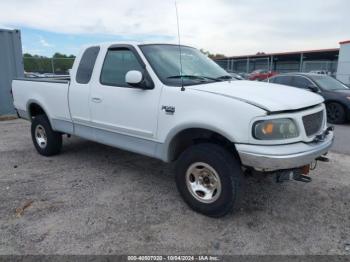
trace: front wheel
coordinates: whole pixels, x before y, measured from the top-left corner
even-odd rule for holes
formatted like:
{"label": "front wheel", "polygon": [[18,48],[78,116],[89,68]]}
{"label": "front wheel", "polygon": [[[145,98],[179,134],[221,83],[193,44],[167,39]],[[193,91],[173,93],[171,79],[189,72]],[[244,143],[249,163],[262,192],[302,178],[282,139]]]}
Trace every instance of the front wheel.
{"label": "front wheel", "polygon": [[328,122],[334,124],[343,124],[345,121],[346,116],[344,107],[341,104],[333,102],[326,105],[327,115]]}
{"label": "front wheel", "polygon": [[187,149],[178,159],[176,165],[176,182],[178,190],[187,204],[194,210],[208,216],[215,217],[220,217],[225,215],[231,211],[237,206],[241,194],[243,178],[241,168],[239,162],[226,150],[220,146],[213,144],[198,144]]}
{"label": "front wheel", "polygon": [[62,146],[62,134],[54,131],[51,127],[50,123],[48,119],[45,115],[38,115],[33,119],[31,127],[31,133],[33,142],[35,147],[39,154],[46,156],[51,156],[60,153]]}

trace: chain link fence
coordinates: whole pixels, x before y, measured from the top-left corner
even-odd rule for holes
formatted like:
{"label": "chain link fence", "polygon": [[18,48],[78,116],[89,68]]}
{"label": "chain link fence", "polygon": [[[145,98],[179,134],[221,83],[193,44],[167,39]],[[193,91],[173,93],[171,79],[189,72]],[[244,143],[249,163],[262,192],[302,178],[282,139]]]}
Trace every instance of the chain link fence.
{"label": "chain link fence", "polygon": [[221,67],[230,72],[238,72],[249,73],[255,70],[260,69],[270,70],[271,65],[270,60],[270,58],[252,58],[250,59],[224,59],[216,60],[215,62],[219,64]]}
{"label": "chain link fence", "polygon": [[40,74],[46,74],[65,75],[69,74],[69,69],[71,69],[73,65],[75,58],[54,58],[32,57],[24,57],[23,59],[24,65],[24,69],[27,74],[29,73]]}
{"label": "chain link fence", "polygon": [[301,61],[274,61],[268,58],[256,58],[252,59],[246,58],[232,59],[229,58],[225,59],[213,60],[224,69],[229,72],[235,73],[239,74],[245,78],[248,78],[250,73],[258,69],[263,69],[268,70],[275,71],[279,73],[300,72],[309,73],[311,72],[321,74],[326,74],[333,77],[337,79],[345,84],[350,87],[350,60],[345,61],[329,60],[317,60]]}
{"label": "chain link fence", "polygon": [[[245,73],[250,73],[255,70],[258,69],[274,70],[281,73],[292,72],[296,72],[300,71],[300,63],[291,61],[281,61],[272,63],[269,58],[257,58],[253,59],[227,59],[215,60],[221,67],[230,72]],[[44,74],[63,75],[68,75],[71,68],[72,68],[75,58],[54,58],[32,57],[23,57],[24,65],[24,69],[27,74],[30,73],[40,75]],[[320,71],[324,71],[337,78],[347,84],[350,84],[350,60],[342,63],[346,63],[346,67],[341,68],[349,68],[349,70],[343,70],[337,73],[338,61],[303,61],[301,68],[301,72]]]}
{"label": "chain link fence", "polygon": [[302,67],[302,71],[304,72],[319,71],[323,71],[333,76],[335,76],[337,71],[338,61],[304,61]]}

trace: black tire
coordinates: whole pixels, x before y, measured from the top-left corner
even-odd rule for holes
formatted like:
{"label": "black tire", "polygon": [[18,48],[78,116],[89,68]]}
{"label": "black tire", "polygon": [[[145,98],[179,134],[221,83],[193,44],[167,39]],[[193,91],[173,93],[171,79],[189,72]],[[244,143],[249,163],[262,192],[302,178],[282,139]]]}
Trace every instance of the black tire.
{"label": "black tire", "polygon": [[346,115],[344,107],[341,104],[334,102],[330,103],[329,102],[326,106],[327,112],[327,118],[329,123],[336,124],[343,124],[346,120]]}
{"label": "black tire", "polygon": [[[39,154],[43,155],[44,156],[52,156],[60,153],[62,146],[62,134],[58,132],[53,131],[51,127],[50,123],[48,119],[45,115],[39,115],[34,118],[32,122],[31,129],[32,140],[35,147]],[[37,128],[44,131],[46,138],[46,144],[44,141],[40,146],[37,140],[36,136],[36,132]]]}
{"label": "black tire", "polygon": [[[221,217],[227,214],[237,207],[241,201],[241,197],[243,182],[243,177],[240,163],[236,160],[234,156],[222,147],[215,144],[204,143],[192,146],[182,153],[176,163],[175,169],[176,175],[175,173],[176,184],[179,191],[185,202],[194,210],[205,215],[212,217]],[[213,203],[204,203],[195,198],[195,193],[188,188],[188,184],[187,171],[191,170],[190,167],[197,164],[194,163],[205,163],[215,170],[221,182],[221,192]]]}

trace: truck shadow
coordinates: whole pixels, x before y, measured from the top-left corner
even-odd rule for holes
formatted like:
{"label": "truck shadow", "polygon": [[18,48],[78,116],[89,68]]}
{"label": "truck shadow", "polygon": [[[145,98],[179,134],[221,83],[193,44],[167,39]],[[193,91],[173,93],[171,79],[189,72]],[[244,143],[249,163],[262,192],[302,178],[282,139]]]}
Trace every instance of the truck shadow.
{"label": "truck shadow", "polygon": [[[130,180],[136,180],[144,184],[152,183],[157,185],[157,187],[164,187],[161,191],[170,194],[170,198],[176,198],[181,202],[181,198],[177,191],[173,178],[174,174],[173,169],[173,164],[167,164],[155,159],[115,148],[84,140],[76,138],[65,139],[62,156],[72,159],[73,156],[79,160],[75,161],[89,162],[93,159],[95,167],[104,166],[104,169],[113,170],[112,174],[106,173],[106,176],[123,176],[127,173]],[[274,183],[274,175],[254,174],[245,175],[246,178],[244,188],[243,200],[239,214],[248,214],[265,212],[274,208],[271,203],[278,199],[283,199],[288,192],[290,188],[300,185],[294,182],[281,184]],[[292,207],[297,201],[293,203],[289,203]]]}

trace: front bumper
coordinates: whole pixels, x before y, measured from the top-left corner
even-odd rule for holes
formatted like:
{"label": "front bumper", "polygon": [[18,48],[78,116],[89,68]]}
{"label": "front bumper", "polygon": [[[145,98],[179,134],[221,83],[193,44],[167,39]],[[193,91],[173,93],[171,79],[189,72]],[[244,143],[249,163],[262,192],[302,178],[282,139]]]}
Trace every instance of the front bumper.
{"label": "front bumper", "polygon": [[313,161],[318,157],[328,152],[333,143],[334,137],[334,133],[329,131],[329,134],[325,137],[323,141],[319,142],[304,143],[302,142],[284,145],[260,145],[240,144],[236,144],[236,148],[239,154],[243,166],[253,167],[253,168],[260,171],[272,171],[295,168],[310,164]]}

